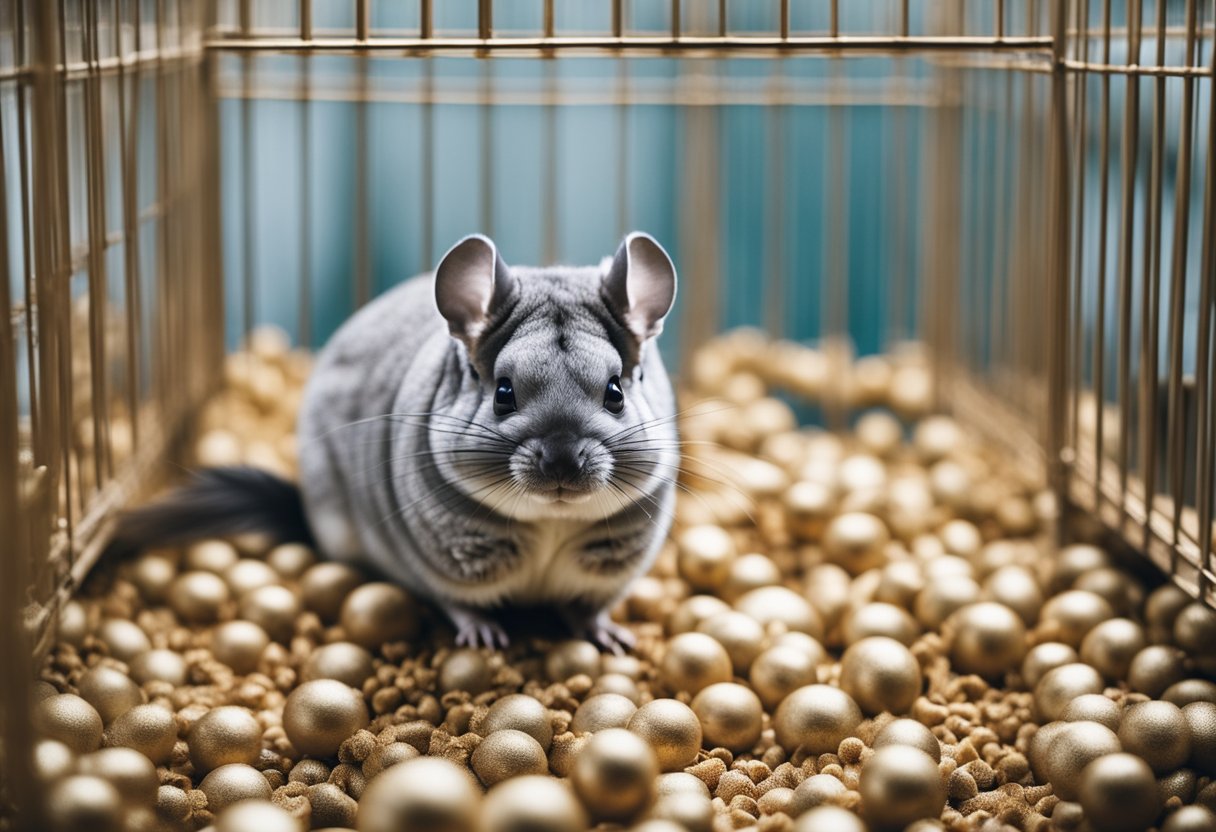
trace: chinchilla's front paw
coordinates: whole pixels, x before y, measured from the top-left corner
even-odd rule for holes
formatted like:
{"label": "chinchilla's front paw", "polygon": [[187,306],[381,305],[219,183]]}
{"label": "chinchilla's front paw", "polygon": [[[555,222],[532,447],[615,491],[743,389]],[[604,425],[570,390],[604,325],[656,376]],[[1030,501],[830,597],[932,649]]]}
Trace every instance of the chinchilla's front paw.
{"label": "chinchilla's front paw", "polygon": [[575,636],[587,639],[605,651],[620,655],[624,655],[636,645],[636,635],[627,627],[613,620],[605,609],[591,613],[575,609],[565,609],[563,616]]}
{"label": "chinchilla's front paw", "polygon": [[456,628],[455,644],[464,647],[487,647],[493,649],[505,649],[509,644],[509,638],[502,626],[486,613],[455,604],[443,604],[443,610]]}

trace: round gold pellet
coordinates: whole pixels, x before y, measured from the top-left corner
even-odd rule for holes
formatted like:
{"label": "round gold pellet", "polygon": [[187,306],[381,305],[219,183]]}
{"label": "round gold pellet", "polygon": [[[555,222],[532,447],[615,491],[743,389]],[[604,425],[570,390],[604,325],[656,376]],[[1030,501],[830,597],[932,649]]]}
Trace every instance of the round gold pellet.
{"label": "round gold pellet", "polygon": [[289,579],[299,579],[313,566],[317,563],[317,558],[312,549],[301,544],[288,543],[277,546],[266,555],[266,563],[282,577]]}
{"label": "round gold pellet", "polygon": [[293,591],[279,584],[271,584],[247,591],[239,600],[239,614],[242,619],[257,625],[273,640],[282,643],[289,642],[295,631],[295,627],[301,611],[300,603]]}
{"label": "round gold pellet", "polygon": [[88,670],[80,677],[77,686],[81,697],[96,709],[104,723],[108,724],[131,708],[144,702],[144,694],[136,683],[127,675],[111,667],[98,666]]}
{"label": "round gold pellet", "polygon": [[301,832],[301,824],[297,819],[283,809],[270,802],[259,799],[249,799],[229,806],[220,813],[215,822],[215,832]]}
{"label": "round gold pellet", "polygon": [[1161,796],[1151,768],[1142,760],[1134,755],[1125,753],[1112,753],[1100,757],[1089,763],[1081,773],[1076,797],[1084,810],[1086,819],[1099,832],[1138,832],[1151,826],[1161,810]]}
{"label": "round gold pellet", "polygon": [[585,733],[593,733],[609,728],[624,728],[637,710],[637,706],[626,697],[612,693],[590,696],[576,709],[569,729],[576,734]]}
{"label": "round gold pellet", "polygon": [[848,648],[842,656],[840,686],[870,716],[886,711],[898,714],[906,712],[920,693],[922,684],[920,665],[908,648],[893,639],[877,636],[863,639]]}
{"label": "round gold pellet", "polygon": [[550,681],[563,682],[576,675],[585,675],[594,679],[600,674],[602,658],[599,649],[589,641],[578,639],[571,639],[556,643],[547,653],[545,659],[545,671]]}
{"label": "round gold pellet", "polygon": [[239,598],[245,593],[261,587],[279,583],[281,579],[278,573],[271,567],[263,561],[250,558],[242,558],[225,570],[222,576],[228,584],[233,596]]}
{"label": "round gold pellet", "polygon": [[67,775],[75,768],[77,759],[76,753],[64,743],[53,739],[42,739],[35,743],[32,757],[34,774],[44,783],[51,782]]}
{"label": "round gold pellet", "polygon": [[129,661],[136,656],[152,647],[149,637],[136,623],[122,619],[109,618],[102,621],[98,634],[99,638],[106,644],[110,655],[124,662]]}
{"label": "round gold pellet", "polygon": [[369,714],[361,693],[342,683],[328,678],[305,682],[291,692],[284,705],[282,721],[284,729],[293,746],[301,753],[319,757],[333,757],[343,741],[368,724]]}
{"label": "round gold pellet", "polygon": [[333,622],[338,620],[344,601],[353,590],[365,582],[366,578],[359,570],[350,565],[331,561],[318,563],[306,570],[300,579],[299,586],[302,600],[306,608],[316,613],[326,622]]}
{"label": "round gold pellet", "polygon": [[953,668],[960,673],[972,673],[995,680],[1021,664],[1026,652],[1026,633],[1022,618],[1005,605],[992,602],[980,602],[960,609],[947,620],[947,640],[950,646],[950,655]]}
{"label": "round gold pellet", "polygon": [[197,773],[205,773],[227,764],[240,763],[251,765],[257,761],[262,749],[262,728],[253,714],[244,708],[233,706],[222,706],[206,713],[191,726],[187,739],[190,757]]}
{"label": "round gold pellet", "polygon": [[178,574],[178,566],[174,559],[154,552],[140,556],[132,565],[130,572],[131,579],[146,602],[152,604],[159,604],[165,600],[169,587]]}
{"label": "round gold pellet", "polygon": [[149,807],[154,805],[159,784],[156,768],[146,756],[130,748],[104,748],[78,758],[77,772],[84,775],[96,776],[107,781],[115,787],[128,805]]}
{"label": "round gold pellet", "polygon": [[169,759],[177,739],[178,726],[173,713],[157,704],[147,704],[134,707],[119,716],[109,727],[106,734],[107,745],[129,747],[143,753],[157,765],[164,765]]}
{"label": "round gold pellet", "polygon": [[1052,625],[1059,640],[1078,648],[1086,634],[1102,622],[1114,617],[1114,611],[1104,598],[1093,593],[1079,590],[1069,590],[1052,597],[1044,605],[1041,612],[1042,623]]}
{"label": "round gold pellet", "polygon": [[230,589],[220,576],[212,572],[199,570],[183,573],[170,586],[167,595],[169,605],[182,621],[188,624],[201,624],[213,622],[217,619],[220,609],[230,598]]}
{"label": "round gold pellet", "polygon": [[1045,770],[1048,780],[1052,784],[1054,793],[1064,800],[1075,801],[1078,797],[1083,769],[1090,763],[1103,755],[1121,752],[1120,738],[1110,728],[1093,721],[1068,722],[1055,735],[1048,745]]}
{"label": "round gold pellet", "polygon": [[867,823],[875,830],[901,830],[915,821],[925,818],[938,818],[946,799],[945,790],[937,764],[929,755],[917,748],[903,745],[892,745],[877,750],[863,764],[860,779],[860,790]]}
{"label": "round gold pellet", "polygon": [[100,777],[88,775],[73,775],[64,778],[51,785],[46,795],[46,819],[52,832],[76,832],[83,829],[92,832],[118,832],[123,826],[125,806],[122,795],[113,785]]}
{"label": "round gold pellet", "polygon": [[749,679],[752,688],[759,697],[765,707],[771,711],[787,696],[794,691],[817,681],[817,668],[826,658],[826,652],[815,642],[818,651],[803,649],[787,644],[778,644],[762,652],[751,665]]}
{"label": "round gold pellet", "polygon": [[697,591],[713,590],[723,585],[727,580],[736,552],[734,541],[727,532],[718,526],[708,525],[697,525],[684,530],[677,537],[679,574]]}
{"label": "round gold pellet", "polygon": [[765,555],[756,553],[747,553],[735,558],[725,582],[719,589],[720,596],[731,602],[749,591],[766,586],[776,585],[781,579],[781,573],[775,562]]}
{"label": "round gold pellet", "polygon": [[745,675],[755,658],[765,646],[765,632],[760,623],[753,618],[743,613],[731,610],[719,613],[700,623],[696,630],[710,636],[720,643],[726,650],[730,658],[734,672],[739,675]]}
{"label": "round gold pellet", "polygon": [[594,696],[607,693],[617,694],[623,696],[635,705],[640,704],[641,694],[636,681],[631,677],[618,673],[605,673],[598,677],[587,696]]}
{"label": "round gold pellet", "polygon": [[1078,662],[1079,657],[1076,650],[1071,646],[1058,642],[1044,642],[1033,647],[1028,651],[1021,665],[1021,674],[1023,682],[1032,691],[1044,674],[1057,667]]}
{"label": "round gold pellet", "polygon": [[1034,700],[1036,709],[1045,722],[1059,719],[1067,705],[1075,698],[1084,694],[1101,693],[1104,687],[1101,675],[1089,665],[1078,662],[1059,666],[1045,673],[1034,688]]}
{"label": "round gold pellet", "polygon": [[377,582],[362,585],[350,592],[341,605],[340,623],[349,640],[372,650],[379,648],[384,643],[411,639],[417,635],[418,623],[416,602],[404,590],[392,584]]}
{"label": "round gold pellet", "polygon": [[[349,642],[334,642],[320,647],[311,654],[304,664],[301,677],[303,681],[311,681],[317,679],[333,679],[355,689],[361,689],[364,683],[374,672],[374,663],[371,653],[359,645]],[[466,688],[471,693],[479,693],[482,691]]]}
{"label": "round gold pellet", "polygon": [[186,682],[188,668],[184,657],[176,651],[168,649],[153,649],[136,656],[129,664],[131,678],[140,685],[145,684],[151,681],[160,681],[176,686],[182,685]]}
{"label": "round gold pellet", "polygon": [[1132,659],[1128,669],[1126,680],[1130,689],[1154,698],[1163,694],[1165,690],[1185,677],[1186,671],[1183,663],[1184,655],[1182,651],[1174,647],[1162,644],[1148,646],[1139,651]]}
{"label": "round gold pellet", "polygon": [[729,681],[732,677],[732,664],[729,655],[724,647],[711,637],[703,633],[693,632],[677,635],[668,642],[660,663],[660,677],[667,688],[674,693],[685,692],[689,694],[695,694],[710,684]]}
{"label": "round gold pellet", "polygon": [[1141,758],[1159,775],[1168,773],[1184,765],[1191,753],[1190,728],[1182,710],[1175,705],[1162,701],[1150,701],[1132,704],[1123,711],[1118,732],[1118,739],[1122,744],[1122,749]]}
{"label": "round gold pellet", "polygon": [[1117,731],[1122,715],[1122,709],[1119,704],[1101,694],[1084,694],[1073,699],[1064,709],[1060,716],[1061,721],[1068,722],[1090,721],[1099,723],[1113,731]]}
{"label": "round gold pellet", "polygon": [[551,747],[553,736],[552,719],[549,712],[539,700],[526,694],[512,694],[495,701],[489,710],[480,728],[481,736],[488,736],[497,730],[512,729],[520,730],[530,735],[547,751]]}
{"label": "round gold pellet", "polygon": [[822,619],[808,600],[801,595],[783,586],[769,586],[750,591],[735,601],[735,609],[754,619],[767,629],[775,624],[786,630],[806,633],[817,639],[823,638],[824,627]]}
{"label": "round gold pellet", "polygon": [[260,800],[269,801],[272,793],[270,783],[262,773],[251,766],[242,764],[228,764],[220,767],[210,772],[202,779],[199,788],[207,798],[207,807],[210,812],[219,813],[228,807],[245,800]]}
{"label": "round gold pellet", "polygon": [[856,702],[844,691],[827,685],[816,684],[801,688],[788,695],[778,707],[773,717],[773,725],[777,742],[790,754],[801,745],[811,754],[835,753],[843,739],[848,738],[862,720],[862,711]]}
{"label": "round gold pellet", "polygon": [[190,547],[185,556],[182,569],[205,571],[220,575],[238,561],[239,554],[233,545],[227,542],[218,540],[211,540],[198,543]]}
{"label": "round gold pellet", "polygon": [[904,609],[891,603],[873,602],[862,605],[846,616],[843,627],[844,644],[850,645],[870,636],[883,636],[891,638],[905,645],[910,645],[920,636],[921,628],[918,622]]}
{"label": "round gold pellet", "polygon": [[[439,677],[439,687],[443,693],[460,690],[475,696],[488,690],[492,683],[493,675],[492,670],[486,658],[480,651],[470,648],[456,649],[447,656],[440,668]],[[367,668],[371,672],[371,655],[367,654],[368,659]],[[350,645],[360,650],[356,645]]]}
{"label": "round gold pellet", "polygon": [[710,685],[700,691],[692,700],[691,707],[701,725],[704,744],[710,748],[723,747],[736,752],[745,751],[754,746],[759,739],[762,727],[763,713],[762,704],[756,694],[744,685],[725,682]]}
{"label": "round gold pellet", "polygon": [[654,751],[643,739],[626,729],[609,729],[592,736],[575,759],[570,779],[576,793],[593,818],[611,821],[624,822],[639,816],[655,799],[659,765]]}
{"label": "round gold pellet", "polygon": [[816,774],[805,778],[792,792],[789,809],[791,817],[798,817],[815,808],[833,801],[844,794],[847,790],[843,783],[836,777],[826,774]]}
{"label": "round gold pellet", "polygon": [[77,753],[93,752],[100,746],[104,727],[102,718],[98,711],[83,698],[72,694],[58,694],[42,700],[35,708],[34,724],[41,737],[60,741]]}
{"label": "round gold pellet", "polygon": [[830,562],[840,565],[854,575],[869,569],[882,566],[886,558],[885,549],[890,539],[888,530],[879,518],[871,514],[859,512],[840,514],[830,521],[824,531],[822,543],[824,556]]}
{"label": "round gold pellet", "polygon": [[1109,680],[1117,681],[1126,677],[1133,659],[1146,645],[1146,636],[1141,626],[1128,618],[1113,618],[1100,623],[1087,633],[1082,640],[1079,651],[1081,660],[1095,668]]}
{"label": "round gold pellet", "polygon": [[677,772],[694,763],[702,745],[702,727],[697,715],[690,707],[674,699],[659,698],[643,705],[634,712],[626,725],[627,729],[639,735],[654,749],[661,770],[665,772]]}
{"label": "round gold pellet", "polygon": [[256,670],[265,649],[270,644],[270,639],[265,630],[253,622],[244,620],[234,620],[218,624],[212,634],[212,653],[215,658],[227,665],[237,674],[247,674]]}
{"label": "round gold pellet", "polygon": [[673,636],[695,630],[700,623],[718,613],[730,610],[730,606],[720,598],[710,595],[693,595],[684,600],[674,608],[667,622],[667,632]]}
{"label": "round gold pellet", "polygon": [[473,753],[470,761],[473,770],[484,785],[488,787],[507,779],[523,775],[544,774],[548,773],[548,762],[545,751],[533,737],[521,731],[507,729],[497,731],[484,738]]}
{"label": "round gold pellet", "polygon": [[809,811],[799,817],[794,826],[794,832],[869,832],[865,823],[854,813],[846,809],[835,806],[820,806]]}
{"label": "round gold pellet", "polygon": [[[417,749],[405,742],[394,742],[386,745],[377,745],[364,761],[362,767],[363,774],[369,781],[383,771],[397,764],[416,758],[420,755]],[[330,775],[327,767],[324,776],[317,781],[324,782]],[[295,777],[295,768],[291,774]]]}
{"label": "round gold pellet", "polygon": [[936,763],[941,761],[941,744],[934,734],[923,724],[913,719],[902,718],[894,720],[883,727],[875,737],[872,746],[875,750],[891,745],[905,745],[920,749],[930,756]]}
{"label": "round gold pellet", "polygon": [[482,832],[585,832],[589,822],[586,812],[567,783],[548,776],[525,775],[500,783],[489,790],[482,805],[478,829]]}

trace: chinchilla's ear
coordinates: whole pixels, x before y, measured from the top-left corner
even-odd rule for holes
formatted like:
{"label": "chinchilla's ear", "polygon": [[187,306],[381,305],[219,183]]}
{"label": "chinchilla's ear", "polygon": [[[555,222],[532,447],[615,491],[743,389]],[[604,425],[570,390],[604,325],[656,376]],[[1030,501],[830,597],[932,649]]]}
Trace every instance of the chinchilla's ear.
{"label": "chinchilla's ear", "polygon": [[472,350],[488,323],[495,308],[508,298],[514,286],[514,279],[492,240],[482,235],[474,234],[462,239],[446,253],[437,267],[435,277],[435,296],[438,309],[448,323],[451,334]]}
{"label": "chinchilla's ear", "polygon": [[608,301],[640,343],[661,334],[664,319],[672,307],[676,293],[676,273],[669,255],[654,238],[643,232],[634,232],[627,235],[618,249],[603,279],[603,288]]}

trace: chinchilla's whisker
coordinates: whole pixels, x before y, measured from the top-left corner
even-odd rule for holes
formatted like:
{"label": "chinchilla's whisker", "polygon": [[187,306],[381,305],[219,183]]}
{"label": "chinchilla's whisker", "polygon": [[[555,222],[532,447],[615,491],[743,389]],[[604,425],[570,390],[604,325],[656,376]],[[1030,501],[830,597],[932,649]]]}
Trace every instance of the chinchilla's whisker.
{"label": "chinchilla's whisker", "polygon": [[[624,465],[620,467],[634,475],[652,476],[664,482],[668,482],[680,490],[698,499],[704,507],[712,511],[712,507],[708,504],[700,493],[690,488],[675,477],[641,469],[636,466]],[[755,519],[746,505],[746,494],[736,486],[727,482],[722,482],[698,474],[696,475],[717,483],[727,488],[745,501],[739,506],[750,521],[754,523]],[[678,466],[674,466],[678,472],[693,476]]]}
{"label": "chinchilla's whisker", "polygon": [[[705,403],[699,402],[670,415],[647,420],[623,429],[608,437],[603,441],[608,442],[620,437],[628,436],[642,430],[678,420],[687,415]],[[739,406],[732,403],[725,403],[724,405],[712,409],[699,411],[696,415],[703,415],[737,408]]]}
{"label": "chinchilla's whisker", "polygon": [[444,487],[453,493],[443,494],[441,490],[431,491],[414,501],[391,512],[380,520],[378,525],[382,525],[397,516],[402,516],[413,508],[425,506],[429,500],[439,497],[446,498],[438,505],[441,507],[445,506],[462,495],[476,501],[477,494],[502,482],[512,479],[510,475],[491,482],[472,492],[466,493],[450,483],[444,483]]}

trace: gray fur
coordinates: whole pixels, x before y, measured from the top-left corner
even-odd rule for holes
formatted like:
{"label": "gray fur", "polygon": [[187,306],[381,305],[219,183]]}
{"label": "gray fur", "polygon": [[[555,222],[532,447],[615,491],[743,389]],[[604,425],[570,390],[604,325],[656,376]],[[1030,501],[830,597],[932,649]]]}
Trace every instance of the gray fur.
{"label": "gray fur", "polygon": [[[603,613],[652,563],[670,527],[678,453],[672,391],[653,337],[674,297],[674,272],[660,246],[644,234],[629,235],[615,258],[598,267],[508,268],[486,238],[468,237],[451,250],[436,273],[415,277],[363,308],[340,329],[321,353],[305,394],[299,425],[301,487],[310,525],[322,551],[338,560],[365,562],[442,608],[455,623],[461,643],[506,643],[490,611],[504,604],[553,604],[579,630],[612,648],[630,638]],[[496,379],[510,377],[519,409],[503,417],[494,415]],[[618,374],[626,403],[618,416],[604,408],[605,385]]]}

